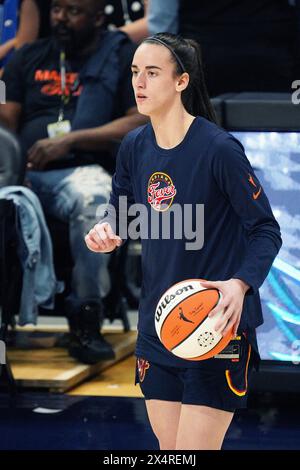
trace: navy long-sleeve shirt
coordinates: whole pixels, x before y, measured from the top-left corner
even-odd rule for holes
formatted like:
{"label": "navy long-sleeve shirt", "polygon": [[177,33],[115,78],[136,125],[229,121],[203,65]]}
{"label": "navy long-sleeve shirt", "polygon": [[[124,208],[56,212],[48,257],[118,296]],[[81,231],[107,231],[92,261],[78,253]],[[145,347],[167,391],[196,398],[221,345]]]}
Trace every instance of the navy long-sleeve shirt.
{"label": "navy long-sleeve shirt", "polygon": [[[281,246],[280,228],[273,215],[268,199],[245,154],[242,144],[230,134],[202,117],[195,117],[182,143],[171,149],[162,149],[157,144],[151,123],[129,133],[122,142],[118,156],[116,172],[114,176],[110,202],[118,214],[120,210],[119,196],[127,196],[129,208],[135,203],[144,204],[144,214],[140,219],[142,232],[151,232],[151,216],[156,215],[162,223],[177,204],[182,209],[186,203],[190,205],[193,229],[204,234],[204,243],[196,249],[186,250],[187,244],[192,241],[184,235],[184,217],[170,232],[170,239],[152,238],[142,238],[142,258],[143,280],[139,310],[137,355],[153,361],[181,367],[193,367],[199,365],[199,361],[186,361],[176,357],[162,346],[155,331],[154,316],[157,303],[163,293],[172,285],[185,279],[202,278],[213,281],[239,278],[251,286],[245,297],[239,331],[252,331],[263,322],[262,313],[258,289],[264,281]],[[196,216],[196,204],[204,206],[204,219]],[[109,209],[105,220],[116,226]],[[176,239],[176,231],[182,226],[184,237]],[[124,231],[125,219],[121,219],[121,226],[117,226],[119,232]]]}

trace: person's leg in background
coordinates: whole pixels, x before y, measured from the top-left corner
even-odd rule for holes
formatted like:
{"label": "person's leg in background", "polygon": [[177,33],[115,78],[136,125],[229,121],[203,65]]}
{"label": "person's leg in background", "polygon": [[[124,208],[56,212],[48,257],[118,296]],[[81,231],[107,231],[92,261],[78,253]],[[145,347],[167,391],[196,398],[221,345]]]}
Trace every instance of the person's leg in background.
{"label": "person's leg in background", "polygon": [[46,213],[63,221],[69,223],[69,232],[71,249],[74,265],[72,273],[72,289],[70,294],[66,299],[66,311],[72,335],[69,348],[69,354],[83,362],[94,363],[100,360],[112,359],[114,355],[113,349],[100,334],[100,329],[103,319],[103,310],[102,299],[109,292],[110,284],[108,269],[109,255],[94,253],[87,249],[84,240],[86,234],[100,217],[99,206],[108,202],[111,186],[111,176],[97,164],[89,166],[42,172],[29,172],[28,177],[34,190],[38,195]]}

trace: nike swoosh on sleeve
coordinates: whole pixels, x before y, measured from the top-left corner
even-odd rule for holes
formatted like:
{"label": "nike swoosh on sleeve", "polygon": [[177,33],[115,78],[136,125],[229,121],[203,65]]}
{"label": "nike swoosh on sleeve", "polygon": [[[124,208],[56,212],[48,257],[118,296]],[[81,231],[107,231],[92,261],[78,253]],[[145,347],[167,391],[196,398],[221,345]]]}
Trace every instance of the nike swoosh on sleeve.
{"label": "nike swoosh on sleeve", "polygon": [[259,196],[261,193],[262,188],[260,187],[258,191],[259,192],[253,193],[253,199],[256,200]]}

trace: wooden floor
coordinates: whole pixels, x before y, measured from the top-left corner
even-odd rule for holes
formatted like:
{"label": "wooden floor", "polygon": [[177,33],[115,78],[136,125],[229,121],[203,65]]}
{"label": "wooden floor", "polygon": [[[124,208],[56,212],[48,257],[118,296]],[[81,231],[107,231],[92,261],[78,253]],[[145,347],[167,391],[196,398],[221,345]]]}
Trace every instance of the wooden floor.
{"label": "wooden floor", "polygon": [[[17,347],[8,347],[8,357],[17,385],[22,388],[45,388],[51,391],[64,392],[73,388],[82,382],[90,380],[78,388],[71,391],[75,394],[127,396],[139,396],[139,387],[134,387],[134,360],[133,355],[136,339],[136,331],[125,332],[116,330],[104,332],[104,336],[113,346],[117,358],[112,361],[104,361],[93,366],[82,364],[71,358],[65,348],[57,347],[53,343],[55,336],[54,332],[48,334],[35,329],[33,333],[27,330],[27,334],[18,332],[20,345],[16,341]],[[131,355],[127,362],[123,360]]]}
{"label": "wooden floor", "polygon": [[133,355],[123,360],[101,372],[94,378],[87,381],[81,385],[73,389],[68,393],[71,395],[107,396],[128,397],[143,397],[139,385],[134,386],[135,376],[135,357]]}

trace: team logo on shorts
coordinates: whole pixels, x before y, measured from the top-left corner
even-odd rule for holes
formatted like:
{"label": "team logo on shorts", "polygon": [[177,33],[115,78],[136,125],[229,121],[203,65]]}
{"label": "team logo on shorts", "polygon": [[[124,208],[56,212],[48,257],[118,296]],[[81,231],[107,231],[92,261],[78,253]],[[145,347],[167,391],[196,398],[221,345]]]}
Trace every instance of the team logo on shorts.
{"label": "team logo on shorts", "polygon": [[146,372],[150,367],[150,365],[148,361],[144,359],[139,358],[138,357],[137,362],[139,377],[139,381],[142,382],[143,382],[145,378]]}
{"label": "team logo on shorts", "polygon": [[171,179],[167,174],[160,172],[155,172],[150,178],[148,184],[148,202],[154,210],[159,211],[167,211],[172,204],[177,191]]}

